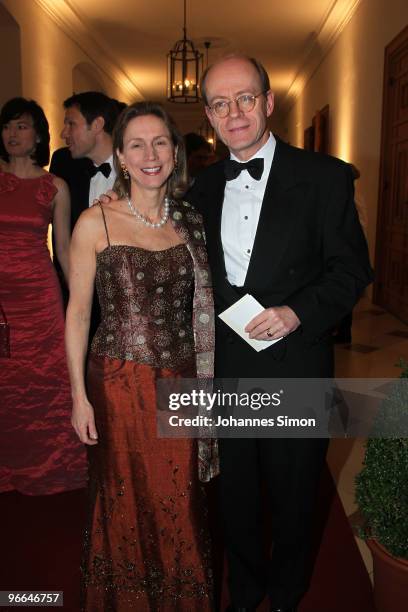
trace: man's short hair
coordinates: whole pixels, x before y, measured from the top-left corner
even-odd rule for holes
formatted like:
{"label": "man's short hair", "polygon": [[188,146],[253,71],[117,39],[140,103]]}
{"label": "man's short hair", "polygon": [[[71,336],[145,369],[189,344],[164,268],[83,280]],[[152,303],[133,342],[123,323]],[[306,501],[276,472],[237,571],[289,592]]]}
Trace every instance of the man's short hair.
{"label": "man's short hair", "polygon": [[201,85],[200,89],[202,98],[205,104],[208,106],[208,101],[206,93],[206,81],[208,74],[213,67],[222,62],[229,59],[242,59],[246,60],[253,65],[259,76],[261,83],[261,87],[263,92],[270,91],[270,82],[268,74],[266,70],[262,64],[256,59],[246,55],[242,54],[228,54],[213,64],[208,66],[205,70],[201,78]]}
{"label": "man's short hair", "polygon": [[110,98],[104,94],[99,92],[90,91],[82,93],[75,94],[65,100],[63,104],[65,109],[73,107],[77,107],[89,125],[98,117],[104,118],[104,131],[111,135],[118,116],[121,110],[116,100]]}

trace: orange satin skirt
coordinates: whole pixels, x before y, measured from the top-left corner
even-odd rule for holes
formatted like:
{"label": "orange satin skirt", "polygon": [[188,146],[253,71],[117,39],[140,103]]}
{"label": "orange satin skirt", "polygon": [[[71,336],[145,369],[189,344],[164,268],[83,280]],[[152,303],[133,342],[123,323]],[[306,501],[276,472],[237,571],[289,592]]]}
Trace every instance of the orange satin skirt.
{"label": "orange satin skirt", "polygon": [[91,355],[88,372],[88,395],[94,408],[99,440],[97,445],[89,448],[90,480],[90,501],[89,524],[86,532],[82,592],[83,610],[97,612],[153,611],[158,612],[204,612],[212,609],[212,589],[210,543],[208,537],[204,493],[197,476],[197,440],[183,439],[158,439],[156,432],[156,394],[155,385],[157,378],[178,376],[182,374],[129,361]]}

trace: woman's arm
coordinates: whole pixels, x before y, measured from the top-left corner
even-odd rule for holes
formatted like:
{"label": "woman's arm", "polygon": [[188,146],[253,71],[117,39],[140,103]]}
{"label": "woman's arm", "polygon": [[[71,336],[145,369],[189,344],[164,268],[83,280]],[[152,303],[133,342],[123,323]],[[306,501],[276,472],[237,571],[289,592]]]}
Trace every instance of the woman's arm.
{"label": "woman's arm", "polygon": [[59,189],[54,199],[53,218],[53,222],[54,242],[56,251],[56,255],[64,274],[65,279],[68,285],[69,273],[69,256],[70,234],[70,197],[67,185],[61,178],[54,177],[54,184]]}
{"label": "woman's arm", "polygon": [[72,424],[81,441],[87,444],[93,445],[97,443],[97,433],[95,425],[93,409],[87,398],[85,383],[85,362],[86,358],[96,265],[95,243],[99,228],[97,222],[95,212],[100,214],[98,210],[89,209],[82,214],[75,227],[72,237],[70,251],[70,274],[69,278],[70,296],[66,316],[66,328],[65,339],[73,402]]}

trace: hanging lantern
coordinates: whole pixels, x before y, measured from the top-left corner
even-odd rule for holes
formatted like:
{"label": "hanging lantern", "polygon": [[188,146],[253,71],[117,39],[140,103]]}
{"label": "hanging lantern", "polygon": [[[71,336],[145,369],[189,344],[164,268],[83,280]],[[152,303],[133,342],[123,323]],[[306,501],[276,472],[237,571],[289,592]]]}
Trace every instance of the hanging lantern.
{"label": "hanging lantern", "polygon": [[167,55],[168,60],[167,83],[167,98],[170,102],[179,103],[196,103],[200,101],[199,88],[199,84],[202,71],[202,55],[199,51],[195,49],[193,42],[187,38],[186,27],[186,0],[184,0],[184,16],[183,39],[177,41],[172,49]]}

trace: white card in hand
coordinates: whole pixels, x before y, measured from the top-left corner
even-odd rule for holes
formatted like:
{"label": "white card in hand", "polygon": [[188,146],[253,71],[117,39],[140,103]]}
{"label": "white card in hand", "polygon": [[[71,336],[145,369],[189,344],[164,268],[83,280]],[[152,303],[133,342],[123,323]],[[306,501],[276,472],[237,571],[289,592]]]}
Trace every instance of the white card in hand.
{"label": "white card in hand", "polygon": [[258,352],[267,348],[281,339],[269,340],[268,341],[264,340],[250,339],[248,333],[244,331],[245,326],[257,315],[264,310],[263,306],[250,294],[246,294],[231,306],[218,315],[221,319]]}

